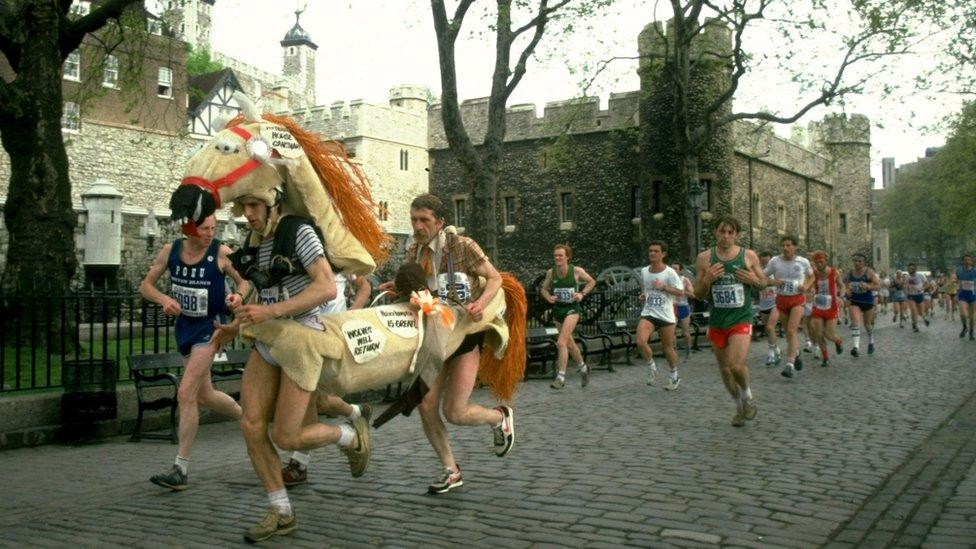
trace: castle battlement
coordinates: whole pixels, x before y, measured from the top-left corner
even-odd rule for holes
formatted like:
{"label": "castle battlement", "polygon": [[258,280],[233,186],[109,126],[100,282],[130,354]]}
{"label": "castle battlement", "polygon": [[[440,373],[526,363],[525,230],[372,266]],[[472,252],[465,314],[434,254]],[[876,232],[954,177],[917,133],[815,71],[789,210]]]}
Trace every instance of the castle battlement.
{"label": "castle battlement", "polygon": [[768,163],[814,179],[833,184],[830,180],[830,158],[806,147],[794,140],[781,137],[775,134],[770,126],[747,121],[736,121],[733,125],[733,146],[736,153]]}
{"label": "castle battlement", "polygon": [[[529,103],[512,105],[506,109],[506,142],[530,139],[553,138],[565,133],[578,134],[608,131],[636,126],[640,91],[609,94],[608,109],[600,109],[599,97],[585,97],[546,102],[543,109],[543,116],[536,117],[537,105]],[[483,140],[487,128],[488,98],[476,98],[463,101],[460,105],[462,120],[473,142],[478,143]],[[429,149],[443,149],[448,147],[441,119],[441,105],[435,104],[428,110],[429,122]]]}

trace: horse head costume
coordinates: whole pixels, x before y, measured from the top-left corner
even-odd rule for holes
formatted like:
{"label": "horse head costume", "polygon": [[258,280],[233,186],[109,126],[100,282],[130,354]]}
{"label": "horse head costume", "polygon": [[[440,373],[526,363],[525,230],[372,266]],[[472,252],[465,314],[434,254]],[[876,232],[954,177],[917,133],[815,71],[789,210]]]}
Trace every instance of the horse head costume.
{"label": "horse head costume", "polygon": [[[287,117],[261,114],[247,97],[240,93],[234,95],[244,114],[232,120],[189,160],[185,176],[169,201],[172,217],[190,231],[218,208],[246,195],[259,198],[269,204],[280,203],[280,216],[294,215],[309,219],[320,229],[326,254],[334,270],[363,275],[368,274],[387,258],[390,239],[383,231],[375,215],[376,210],[365,175],[338,146],[328,145]],[[424,296],[414,302],[320,315],[326,331],[311,330],[288,318],[241,326],[242,337],[264,342],[285,373],[305,390],[323,389],[331,394],[341,395],[419,378],[429,386],[443,365],[443,360],[456,350],[467,334],[487,332],[478,378],[500,399],[509,401],[525,371],[524,337],[526,305],[524,290],[514,277],[503,275],[503,287],[487,305],[481,321],[474,323],[461,307],[451,305],[454,314],[447,314]],[[250,246],[255,246],[275,228],[270,222],[265,234],[250,234]],[[436,309],[443,312],[431,320],[425,316]],[[232,211],[241,216],[241,208],[235,204]]]}

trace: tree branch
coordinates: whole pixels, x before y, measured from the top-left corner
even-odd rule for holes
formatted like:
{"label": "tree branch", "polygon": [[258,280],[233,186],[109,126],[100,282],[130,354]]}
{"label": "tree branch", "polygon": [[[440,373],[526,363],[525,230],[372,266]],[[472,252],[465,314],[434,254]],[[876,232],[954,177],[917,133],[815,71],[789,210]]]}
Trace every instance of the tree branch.
{"label": "tree branch", "polygon": [[106,0],[88,14],[73,21],[63,16],[60,33],[60,48],[62,59],[66,58],[68,54],[77,49],[86,34],[96,31],[104,26],[109,19],[119,19],[125,9],[132,5],[140,4],[140,0]]}
{"label": "tree branch", "polygon": [[473,0],[464,0],[458,7],[453,21],[448,21],[443,0],[431,0],[435,34],[437,38],[442,92],[441,111],[445,135],[451,148],[458,152],[462,162],[478,158],[474,147],[464,127],[460,111],[458,96],[454,42],[462,25],[466,9],[470,6]]}

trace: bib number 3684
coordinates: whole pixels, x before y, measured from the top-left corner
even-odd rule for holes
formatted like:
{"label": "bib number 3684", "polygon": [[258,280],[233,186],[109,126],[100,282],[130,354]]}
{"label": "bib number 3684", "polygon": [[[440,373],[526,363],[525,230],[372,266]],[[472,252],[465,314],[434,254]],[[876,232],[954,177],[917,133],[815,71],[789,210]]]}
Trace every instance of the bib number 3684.
{"label": "bib number 3684", "polygon": [[743,306],[745,301],[744,296],[744,287],[740,284],[723,284],[712,286],[712,299],[715,307],[720,308],[737,308]]}

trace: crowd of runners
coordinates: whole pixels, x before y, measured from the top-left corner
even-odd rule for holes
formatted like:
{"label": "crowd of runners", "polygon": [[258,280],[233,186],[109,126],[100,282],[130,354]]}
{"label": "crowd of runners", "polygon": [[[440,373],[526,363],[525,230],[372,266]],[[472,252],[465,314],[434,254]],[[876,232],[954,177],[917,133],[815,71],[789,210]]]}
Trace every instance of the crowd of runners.
{"label": "crowd of runners", "polygon": [[[250,251],[258,269],[266,269],[278,240],[289,242],[291,270],[270,286],[260,287],[241,276],[238,261],[214,237],[216,220],[211,216],[198,226],[183,227],[187,237],[166,245],[156,258],[141,288],[143,295],[178,317],[175,336],[186,363],[178,394],[180,410],[180,445],[173,465],[149,480],[171,490],[185,490],[200,405],[240,420],[250,461],[271,503],[265,518],[244,534],[252,542],[294,531],[297,522],[285,488],[306,482],[311,449],[333,444],[346,456],[353,477],[364,475],[370,460],[370,406],[347,403],[337,396],[305,391],[291,381],[261,342],[256,344],[245,370],[240,405],[210,384],[209,369],[222,344],[236,335],[236,325],[220,324],[232,312],[237,322],[258,323],[286,316],[310,330],[325,330],[318,316],[365,305],[371,290],[367,280],[332,272],[320,238],[309,224],[286,229],[278,221],[279,196],[245,196],[235,201],[260,243]],[[908,321],[915,332],[932,322],[941,306],[944,319],[954,319],[957,308],[963,327],[958,337],[973,339],[976,270],[968,253],[957,270],[928,278],[909,263],[906,272],[876,274],[861,254],[851,257],[852,267],[842,272],[824,251],[811,251],[809,260],[798,254],[798,240],[790,235],[780,238],[778,254],[755,252],[738,245],[741,228],[735,217],[718,218],[714,234],[717,244],[695,257],[693,280],[682,274],[682,265],[668,261],[668,244],[653,240],[647,247],[648,264],[640,270],[640,317],[636,329],[636,344],[645,364],[647,385],[660,383],[650,337],[658,331],[661,351],[669,369],[662,387],[670,392],[680,388],[679,347],[687,357],[691,350],[691,299],[708,305],[708,335],[722,381],[735,406],[731,424],[739,428],[756,417],[759,407],[752,391],[747,357],[755,326],[761,329],[768,343],[767,367],[782,366],[782,376],[790,379],[803,369],[803,352],[819,352],[821,367],[831,366],[831,346],[836,357],[845,347],[837,329],[838,321],[849,324],[851,357],[876,353],[875,325],[889,316],[903,328]],[[444,205],[433,195],[421,195],[410,204],[414,243],[396,280],[379,288],[406,295],[417,284],[437,294],[461,280],[460,294],[466,296],[465,313],[477,319],[501,284],[501,276],[471,238],[445,235]],[[445,424],[489,427],[494,455],[506,456],[515,442],[514,411],[509,405],[486,408],[469,402],[478,370],[484,333],[466,337],[417,406],[424,431],[439,461],[440,472],[426,490],[435,495],[463,485],[461,469],[452,450]],[[558,367],[551,389],[564,389],[570,357],[576,362],[581,386],[587,387],[591,373],[572,337],[582,315],[581,303],[595,289],[596,280],[572,261],[572,248],[561,243],[553,248],[553,266],[546,271],[540,294],[551,306],[557,330]],[[162,293],[155,286],[165,272],[171,278],[171,293]],[[348,418],[338,425],[318,422],[318,413]],[[404,291],[400,282],[413,272],[413,285]],[[468,277],[482,277],[485,285],[468,285]],[[225,276],[234,282],[234,292],[225,292]],[[684,330],[683,345],[675,337],[678,325]],[[284,466],[277,450],[290,452]],[[466,275],[449,282],[447,273]]]}

